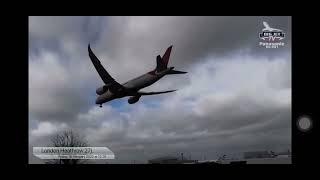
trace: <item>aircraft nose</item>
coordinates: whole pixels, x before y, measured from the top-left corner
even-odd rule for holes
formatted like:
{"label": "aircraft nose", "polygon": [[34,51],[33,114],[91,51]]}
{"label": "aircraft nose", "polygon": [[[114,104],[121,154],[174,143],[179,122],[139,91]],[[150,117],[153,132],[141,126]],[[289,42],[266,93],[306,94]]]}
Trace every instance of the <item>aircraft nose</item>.
{"label": "aircraft nose", "polygon": [[101,104],[102,99],[101,99],[100,95],[98,98],[97,96],[95,103],[97,104]]}

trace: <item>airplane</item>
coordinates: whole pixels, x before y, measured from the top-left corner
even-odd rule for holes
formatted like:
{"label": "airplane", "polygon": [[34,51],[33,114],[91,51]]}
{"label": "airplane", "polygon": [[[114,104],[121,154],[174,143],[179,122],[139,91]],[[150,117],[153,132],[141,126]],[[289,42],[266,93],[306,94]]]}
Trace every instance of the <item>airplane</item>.
{"label": "airplane", "polygon": [[277,31],[281,31],[283,30],[272,28],[270,27],[267,22],[263,21],[263,25],[266,27],[261,31],[270,31],[268,32]]}
{"label": "airplane", "polygon": [[171,52],[173,46],[168,47],[163,56],[158,55],[156,58],[156,68],[149,72],[131,80],[123,84],[118,83],[115,79],[113,79],[109,73],[105,69],[102,65],[100,61],[92,51],[89,43],[88,48],[89,56],[94,66],[104,83],[104,85],[96,89],[96,93],[98,96],[96,99],[95,103],[102,107],[102,104],[118,98],[122,98],[128,96],[132,96],[128,99],[128,103],[131,104],[138,102],[141,96],[162,94],[165,93],[169,93],[177,90],[173,90],[154,92],[148,92],[140,91],[140,89],[144,88],[153,84],[166,75],[175,74],[184,74],[188,72],[172,70],[175,68],[173,67],[167,67],[169,60]]}

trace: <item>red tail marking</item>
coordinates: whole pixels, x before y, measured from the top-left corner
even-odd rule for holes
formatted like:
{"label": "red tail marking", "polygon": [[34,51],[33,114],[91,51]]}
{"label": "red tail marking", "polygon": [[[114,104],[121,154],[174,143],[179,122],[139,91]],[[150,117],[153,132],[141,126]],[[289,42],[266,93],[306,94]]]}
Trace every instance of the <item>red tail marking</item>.
{"label": "red tail marking", "polygon": [[172,48],[172,44],[166,51],[162,58],[162,60],[165,66],[167,67],[167,66],[170,56]]}

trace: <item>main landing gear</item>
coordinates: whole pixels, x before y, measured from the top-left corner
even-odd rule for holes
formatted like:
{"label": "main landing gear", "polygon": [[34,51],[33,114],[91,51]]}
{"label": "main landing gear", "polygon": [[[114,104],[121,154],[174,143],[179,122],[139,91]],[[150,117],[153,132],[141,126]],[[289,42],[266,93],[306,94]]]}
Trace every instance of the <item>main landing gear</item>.
{"label": "main landing gear", "polygon": [[102,104],[100,104],[99,107],[102,108]]}

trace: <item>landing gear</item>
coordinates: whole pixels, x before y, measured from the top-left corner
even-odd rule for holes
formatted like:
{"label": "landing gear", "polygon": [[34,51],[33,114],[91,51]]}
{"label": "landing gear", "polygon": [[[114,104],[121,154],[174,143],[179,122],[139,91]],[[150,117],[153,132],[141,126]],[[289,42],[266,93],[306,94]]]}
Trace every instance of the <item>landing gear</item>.
{"label": "landing gear", "polygon": [[99,107],[102,108],[102,104],[100,104]]}

